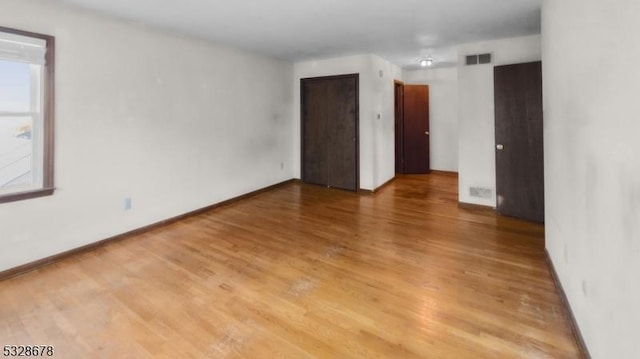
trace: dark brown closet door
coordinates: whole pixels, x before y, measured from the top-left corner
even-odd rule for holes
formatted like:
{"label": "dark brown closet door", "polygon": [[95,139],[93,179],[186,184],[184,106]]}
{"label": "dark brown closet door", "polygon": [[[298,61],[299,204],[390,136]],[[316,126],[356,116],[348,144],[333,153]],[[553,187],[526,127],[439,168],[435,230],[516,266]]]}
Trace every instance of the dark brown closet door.
{"label": "dark brown closet door", "polygon": [[404,109],[403,92],[404,85],[397,80],[394,84],[394,106],[395,114],[394,118],[395,126],[395,134],[394,132],[395,140],[395,173],[404,173],[403,164],[403,141],[404,137],[403,132],[403,122],[404,118],[403,113]]}
{"label": "dark brown closet door", "polygon": [[403,146],[403,173],[414,174],[424,174],[430,171],[429,155],[429,93],[427,85],[404,85],[403,92]]}
{"label": "dark brown closet door", "polygon": [[327,102],[327,139],[328,145],[327,149],[328,165],[328,186],[355,191],[357,187],[357,107],[356,99],[357,78],[352,77],[327,80],[328,91]]}
{"label": "dark brown closet door", "polygon": [[302,178],[304,182],[315,184],[324,185],[328,185],[328,164],[326,151],[327,123],[328,110],[326,105],[328,94],[328,83],[325,81],[302,81],[302,116],[303,120],[302,129],[302,140],[303,144],[302,153]]}
{"label": "dark brown closet door", "polygon": [[345,75],[319,78],[302,79],[302,176],[304,182],[323,185],[330,187],[356,191],[358,186],[358,75]]}
{"label": "dark brown closet door", "polygon": [[521,64],[494,67],[496,162],[496,178],[497,210],[499,214],[540,222],[544,222],[544,190],[542,88],[541,61]]}

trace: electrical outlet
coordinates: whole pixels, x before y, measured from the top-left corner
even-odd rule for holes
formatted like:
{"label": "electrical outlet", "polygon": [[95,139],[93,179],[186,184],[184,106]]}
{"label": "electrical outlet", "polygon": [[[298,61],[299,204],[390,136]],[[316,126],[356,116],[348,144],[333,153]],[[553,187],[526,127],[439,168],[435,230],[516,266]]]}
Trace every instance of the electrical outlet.
{"label": "electrical outlet", "polygon": [[132,208],[132,204],[131,197],[125,197],[124,200],[124,209],[125,211],[133,209]]}
{"label": "electrical outlet", "polygon": [[281,170],[284,169],[284,162],[281,162],[280,165]]}

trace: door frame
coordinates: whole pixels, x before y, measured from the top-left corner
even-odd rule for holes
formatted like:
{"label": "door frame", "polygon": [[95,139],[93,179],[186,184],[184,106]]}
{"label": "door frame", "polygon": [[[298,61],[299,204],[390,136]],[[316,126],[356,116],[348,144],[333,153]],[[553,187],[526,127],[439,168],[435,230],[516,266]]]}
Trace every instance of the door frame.
{"label": "door frame", "polygon": [[360,143],[359,120],[360,109],[359,108],[359,73],[351,73],[353,74],[348,74],[325,76],[301,78],[300,81],[300,141],[301,151],[300,162],[301,178],[304,183],[305,181],[304,165],[305,151],[304,141],[305,119],[305,112],[304,103],[305,96],[304,83],[309,82],[335,79],[354,78],[355,80],[355,125],[355,163],[356,187],[355,192],[360,191]]}

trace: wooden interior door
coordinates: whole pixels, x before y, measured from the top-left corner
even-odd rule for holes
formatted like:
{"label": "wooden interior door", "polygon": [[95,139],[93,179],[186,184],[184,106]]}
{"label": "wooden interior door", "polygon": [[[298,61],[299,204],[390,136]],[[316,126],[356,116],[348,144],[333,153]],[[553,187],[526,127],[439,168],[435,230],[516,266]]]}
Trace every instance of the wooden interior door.
{"label": "wooden interior door", "polygon": [[394,104],[395,114],[394,119],[395,127],[395,173],[404,173],[403,164],[403,105],[403,90],[404,86],[402,82],[396,81],[394,83]]}
{"label": "wooden interior door", "polygon": [[303,80],[301,84],[302,106],[302,178],[304,182],[314,184],[323,185],[327,185],[328,181],[328,166],[326,150],[327,127],[327,123],[326,119],[328,114],[327,106],[328,86],[326,81]]}
{"label": "wooden interior door", "polygon": [[327,79],[327,143],[328,179],[327,185],[331,187],[355,191],[357,187],[358,160],[357,157],[358,139],[357,114],[358,110],[357,101],[358,80],[356,76]]}
{"label": "wooden interior door", "polygon": [[358,187],[358,74],[305,79],[301,79],[302,123],[302,178],[304,182],[322,185],[330,187],[356,191]]}
{"label": "wooden interior door", "polygon": [[403,136],[402,151],[402,173],[415,174],[424,174],[429,173],[430,168],[429,139],[429,89],[427,85],[405,85],[403,87],[403,119],[402,132]]}
{"label": "wooden interior door", "polygon": [[497,202],[496,207],[499,214],[540,222],[544,222],[544,176],[543,143],[542,86],[541,61],[514,65],[498,66],[494,68],[496,160],[496,186]]}

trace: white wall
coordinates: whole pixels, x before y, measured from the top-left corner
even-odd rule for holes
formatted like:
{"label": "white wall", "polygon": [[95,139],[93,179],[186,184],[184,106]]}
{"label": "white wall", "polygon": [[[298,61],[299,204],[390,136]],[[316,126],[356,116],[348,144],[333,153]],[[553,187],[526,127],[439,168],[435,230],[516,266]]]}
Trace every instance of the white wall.
{"label": "white wall", "polygon": [[[372,68],[374,79],[374,99],[373,103],[374,107],[373,112],[375,120],[373,128],[374,162],[373,189],[380,187],[395,176],[395,107],[394,80],[402,81],[402,68],[378,56],[372,55]],[[376,116],[380,113],[380,119]],[[379,75],[382,70],[382,76]]]}
{"label": "white wall", "polygon": [[[0,23],[4,26],[56,36],[56,104],[55,179],[57,190],[53,196],[24,201],[0,204],[0,271],[83,245],[292,178],[292,140],[294,136],[291,115],[293,65],[257,55],[154,32],[135,26],[54,5],[47,1],[2,0]],[[123,200],[127,195],[132,198],[133,210],[124,211]]]}
{"label": "white wall", "polygon": [[[300,79],[304,78],[359,73],[359,142],[360,188],[372,190],[394,177],[394,140],[393,135],[394,127],[393,79],[401,76],[401,71],[398,67],[375,55],[367,54],[295,63],[294,68],[293,90],[294,96],[294,131],[297,135],[293,143],[294,159],[294,173],[299,179],[301,174],[300,161],[301,152],[300,131]],[[383,77],[378,75],[382,69]]]}
{"label": "white wall", "polygon": [[[523,37],[497,40],[460,45],[458,49],[458,100],[459,116],[458,120],[459,138],[458,166],[459,170],[459,201],[469,203],[495,207],[495,190],[496,186],[495,169],[495,155],[493,67],[501,65],[537,61],[541,59],[540,35]],[[493,64],[465,66],[465,55],[491,52],[493,56]],[[481,198],[469,196],[470,187],[480,187],[490,189],[492,194],[490,198]]]}
{"label": "white wall", "polygon": [[430,100],[429,106],[430,112],[430,168],[436,170],[458,172],[458,71],[456,67],[447,67],[430,69],[404,71],[403,76],[406,84],[428,84]]}
{"label": "white wall", "polygon": [[545,0],[543,4],[542,27],[545,165],[546,247],[555,266],[589,350],[593,358],[638,358],[640,351],[638,328],[640,321],[640,165],[639,117],[640,69],[637,63],[640,53],[639,32],[640,1],[632,0],[605,2],[598,0],[574,0],[552,1]]}

